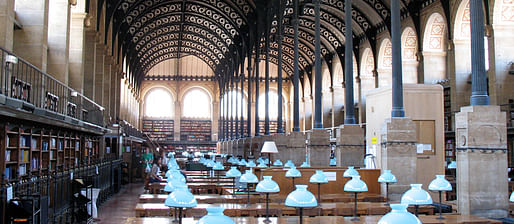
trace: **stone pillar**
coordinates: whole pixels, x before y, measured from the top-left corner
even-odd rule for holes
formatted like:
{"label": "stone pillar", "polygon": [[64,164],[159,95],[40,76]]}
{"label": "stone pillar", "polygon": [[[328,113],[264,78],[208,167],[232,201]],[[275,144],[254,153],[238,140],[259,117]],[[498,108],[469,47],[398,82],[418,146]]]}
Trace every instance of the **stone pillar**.
{"label": "stone pillar", "polygon": [[493,218],[502,218],[508,216],[509,205],[508,198],[507,167],[507,151],[506,116],[505,112],[501,112],[499,106],[469,106],[462,107],[460,112],[455,115],[456,119],[457,181],[458,212],[462,214]]}
{"label": "stone pillar", "polygon": [[311,166],[321,167],[325,167],[329,166],[330,156],[331,152],[330,141],[330,134],[326,130],[322,129],[314,129],[307,133],[308,145],[309,158]]}
{"label": "stone pillar", "polygon": [[[112,61],[112,56],[108,55],[105,55],[104,57],[103,86],[104,84],[103,101],[102,107],[103,106],[105,107],[105,111],[104,116],[108,119],[110,115],[111,110],[110,103],[111,94],[110,89],[111,91],[111,75]],[[132,102],[132,114],[134,114],[133,109],[135,108],[134,105],[135,102]],[[132,91],[132,100],[134,100],[134,94]]]}
{"label": "stone pillar", "polygon": [[23,25],[23,29],[13,31],[15,40],[13,46],[14,53],[26,60],[44,72],[47,70],[48,28],[48,14],[49,0],[16,0],[16,16],[19,22]]}
{"label": "stone pillar", "polygon": [[299,20],[298,17],[299,12],[298,6],[299,0],[293,0],[293,17],[292,21],[294,32],[294,58],[293,62],[294,68],[293,83],[294,88],[293,99],[293,132],[300,132],[300,126],[299,107],[300,103],[299,90],[299,57],[298,34],[299,36],[298,27]]}
{"label": "stone pillar", "polygon": [[288,135],[287,137],[285,134],[274,134],[276,135],[272,135],[272,141],[274,141],[276,145],[278,152],[277,154],[273,154],[272,157],[272,164],[275,160],[279,159],[284,163],[289,159],[291,158],[291,150],[287,147],[290,140],[291,140]]}
{"label": "stone pillar", "polygon": [[288,161],[286,160],[292,160],[292,162],[298,165],[304,162],[305,160],[306,151],[305,142],[306,136],[301,132],[291,132],[287,137],[288,141],[287,146],[287,148],[289,152],[289,157],[285,158],[281,161],[284,163]]}
{"label": "stone pillar", "polygon": [[[353,38],[346,38],[345,41],[345,70],[344,74],[345,78],[345,117],[344,124],[355,124],[354,104],[353,67]],[[345,0],[345,21],[352,21],[352,0]],[[346,37],[353,37],[352,27],[352,23],[345,23],[346,27],[345,34]]]}
{"label": "stone pillar", "polygon": [[83,62],[82,60],[84,74],[83,77],[83,94],[87,97],[91,99],[95,99],[95,75],[96,67],[95,69],[96,55],[96,32],[93,30],[86,30],[85,35],[83,55]]}
{"label": "stone pillar", "polygon": [[[94,101],[99,104],[103,106],[104,106],[103,100],[104,88],[104,83],[103,85],[104,79],[103,80],[104,73],[104,58],[105,46],[102,44],[96,44],[95,71],[95,88]],[[100,38],[98,34],[97,33],[96,39]]]}
{"label": "stone pillar", "polygon": [[336,131],[337,140],[336,145],[336,151],[335,153],[337,161],[337,166],[348,167],[346,166],[364,167],[364,162],[365,146],[364,129],[359,125],[344,125],[337,128]]}
{"label": "stone pillar", "polygon": [[211,134],[211,140],[213,141],[217,141],[218,139],[219,134],[218,131],[218,125],[219,123],[217,118],[219,117],[219,102],[217,101],[213,101],[212,104],[212,117]]}
{"label": "stone pillar", "polygon": [[49,2],[48,33],[48,65],[47,72],[55,78],[67,85],[69,81],[68,73],[69,75],[69,52],[70,30],[70,5],[68,0],[51,0]]}
{"label": "stone pillar", "polygon": [[322,111],[321,107],[322,103],[322,68],[321,70],[322,65],[321,50],[320,27],[320,0],[314,0],[315,24],[315,47],[314,77],[315,75],[314,82],[314,105],[315,103],[314,112],[314,128],[319,129],[323,129],[322,118]]}
{"label": "stone pillar", "polygon": [[74,89],[81,93],[84,93],[84,67],[85,61],[84,54],[86,50],[85,46],[85,42],[84,21],[86,14],[83,9],[74,8],[72,15],[70,33],[69,60],[69,86]]}
{"label": "stone pillar", "polygon": [[[381,135],[381,162],[383,170],[391,170],[394,175],[398,178],[398,182],[389,186],[389,198],[393,201],[399,201],[404,192],[410,188],[410,184],[417,182],[417,153],[416,145],[417,140],[416,135],[416,124],[409,118],[388,118],[382,126]],[[385,185],[382,185],[382,191],[385,195]],[[428,186],[423,186],[425,190]]]}
{"label": "stone pillar", "polygon": [[14,29],[13,27],[15,14],[14,11],[14,0],[5,0],[0,2],[0,47],[2,47],[6,49],[7,50],[12,51],[13,49],[13,43]]}
{"label": "stone pillar", "polygon": [[181,109],[181,102],[178,100],[174,102],[175,107],[174,124],[174,140],[176,141],[180,141],[180,127]]}
{"label": "stone pillar", "polygon": [[[119,81],[118,83],[120,73],[118,68],[119,66],[115,64],[111,66],[111,77],[110,82],[111,86],[110,91],[110,99],[109,103],[110,107],[110,115],[112,118],[113,124],[116,120],[116,117],[117,103],[120,100],[116,98],[116,92],[119,91]],[[135,109],[139,112],[140,106],[139,108],[139,104]],[[137,119],[135,120],[139,120],[139,116],[135,118]]]}

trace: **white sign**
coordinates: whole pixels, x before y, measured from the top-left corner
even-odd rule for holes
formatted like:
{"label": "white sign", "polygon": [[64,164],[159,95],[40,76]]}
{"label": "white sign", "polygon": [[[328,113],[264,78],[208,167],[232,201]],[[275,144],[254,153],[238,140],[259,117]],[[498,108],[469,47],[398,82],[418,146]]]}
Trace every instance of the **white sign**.
{"label": "white sign", "polygon": [[336,172],[324,172],[325,176],[327,176],[328,181],[336,181],[337,179],[337,177]]}
{"label": "white sign", "polygon": [[9,201],[13,199],[13,190],[12,186],[10,187],[8,187],[7,190],[7,201]]}

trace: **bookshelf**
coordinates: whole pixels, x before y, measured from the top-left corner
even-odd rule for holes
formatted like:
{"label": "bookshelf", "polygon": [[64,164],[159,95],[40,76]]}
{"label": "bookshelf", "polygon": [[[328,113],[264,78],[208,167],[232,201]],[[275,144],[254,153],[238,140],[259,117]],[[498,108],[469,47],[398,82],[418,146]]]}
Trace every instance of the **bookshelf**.
{"label": "bookshelf", "polygon": [[[270,134],[274,134],[277,133],[278,129],[278,121],[270,121],[269,124],[269,130]],[[265,132],[265,121],[261,121],[263,120],[259,121],[259,126],[260,134],[264,134]],[[283,122],[283,130],[287,129],[286,128],[286,124],[287,123]]]}
{"label": "bookshelf", "polygon": [[211,121],[209,120],[181,120],[180,125],[180,140],[183,141],[211,141]]}
{"label": "bookshelf", "polygon": [[144,119],[143,122],[143,133],[147,134],[152,141],[173,141],[174,139],[174,121],[172,120],[156,119]]}
{"label": "bookshelf", "polygon": [[177,156],[182,154],[181,153],[186,151],[190,153],[199,152],[206,153],[204,154],[211,152],[215,153],[217,148],[215,142],[201,142],[203,143],[197,142],[176,142],[172,143],[169,143],[164,146],[167,152],[175,152]]}
{"label": "bookshelf", "polygon": [[[29,127],[18,124],[1,123],[2,130],[0,134],[0,169],[6,181],[11,181],[38,176],[42,176],[51,174],[55,172],[62,172],[72,170],[82,165],[88,165],[98,158],[98,137],[88,136],[82,133],[71,131],[67,131],[60,129],[47,129],[47,127],[37,127],[33,126]],[[80,153],[83,148],[88,153],[82,154]],[[88,160],[90,158],[95,160]]]}
{"label": "bookshelf", "polygon": [[453,131],[453,127],[451,105],[451,97],[450,92],[451,94],[450,88],[449,86],[445,86],[446,87],[443,87],[444,107],[444,124],[445,132]]}

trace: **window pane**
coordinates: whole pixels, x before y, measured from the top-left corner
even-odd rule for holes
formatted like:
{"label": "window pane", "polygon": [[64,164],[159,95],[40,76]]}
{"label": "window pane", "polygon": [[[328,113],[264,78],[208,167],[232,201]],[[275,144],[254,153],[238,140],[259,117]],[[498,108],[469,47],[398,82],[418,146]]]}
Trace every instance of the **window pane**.
{"label": "window pane", "polygon": [[184,104],[183,113],[183,117],[194,118],[211,118],[211,110],[210,112],[211,105],[210,98],[204,90],[198,89],[193,89],[188,92],[184,98],[183,106]]}
{"label": "window pane", "polygon": [[169,118],[173,117],[173,109],[172,111],[173,103],[172,98],[170,94],[164,89],[159,88],[152,91],[146,96],[145,105],[146,105],[145,110],[145,115],[148,117],[164,117]]}

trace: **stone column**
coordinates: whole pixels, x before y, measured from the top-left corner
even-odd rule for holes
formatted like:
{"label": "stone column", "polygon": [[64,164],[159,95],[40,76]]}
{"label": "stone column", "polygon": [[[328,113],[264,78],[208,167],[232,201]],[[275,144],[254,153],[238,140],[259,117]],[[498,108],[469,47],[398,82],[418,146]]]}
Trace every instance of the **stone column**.
{"label": "stone column", "polygon": [[505,112],[501,112],[499,106],[470,106],[466,107],[462,107],[460,112],[455,115],[456,119],[457,179],[457,185],[458,211],[462,214],[493,218],[502,218],[508,216],[509,205],[508,198],[507,167],[507,145],[506,116]]}
{"label": "stone column", "polygon": [[[345,117],[344,124],[355,124],[354,103],[353,68],[353,38],[346,38],[345,41],[345,87]],[[345,0],[345,21],[352,21],[352,0]],[[347,22],[349,23],[345,23],[346,27],[345,37],[353,37],[352,26],[352,22]]]}
{"label": "stone column", "polygon": [[[120,100],[116,98],[116,92],[118,92],[120,87],[119,86],[119,81],[118,83],[119,78],[120,70],[118,65],[115,64],[111,66],[111,77],[110,82],[111,86],[110,91],[110,99],[109,103],[110,107],[110,115],[112,118],[113,124],[116,120],[116,114],[117,107],[116,103]],[[136,109],[139,113],[139,105]],[[138,116],[136,120],[140,120]]]}
{"label": "stone column", "polygon": [[[111,87],[111,73],[112,61],[112,56],[108,55],[107,54],[104,58],[103,85],[104,85],[103,102],[102,106],[106,107],[105,108],[105,110],[104,117],[109,118],[111,110],[110,104],[111,92],[110,93]],[[134,94],[132,91],[132,99],[134,99]],[[134,109],[134,105],[132,105],[132,109]],[[133,111],[132,114],[134,113]]]}
{"label": "stone column", "polygon": [[346,166],[364,167],[365,142],[364,133],[364,129],[360,125],[350,124],[341,126],[336,129],[336,136],[337,140],[336,145],[336,151],[335,153],[337,161],[337,166],[348,167]]}
{"label": "stone column", "polygon": [[289,157],[281,161],[284,163],[288,161],[286,160],[292,160],[292,162],[296,164],[300,164],[304,162],[306,153],[305,150],[305,140],[306,136],[301,132],[293,132],[289,134],[291,135],[286,136],[288,140],[287,147],[287,151],[289,151]]}
{"label": "stone column", "polygon": [[325,167],[329,166],[330,155],[331,151],[330,142],[330,134],[326,130],[322,129],[316,129],[316,128],[311,131],[307,133],[308,146],[310,165],[313,166],[320,166]]}
{"label": "stone column", "polygon": [[84,67],[85,61],[84,54],[86,50],[85,45],[84,18],[85,20],[86,14],[83,9],[74,8],[72,14],[70,33],[69,62],[69,86],[74,89],[81,93],[84,93]]}
{"label": "stone column", "polygon": [[[410,184],[418,182],[416,173],[417,167],[416,141],[417,143],[416,132],[416,124],[409,118],[388,118],[382,127],[381,134],[381,162],[383,170],[391,170],[394,175],[402,178],[398,178],[398,182],[389,186],[389,198],[393,201],[399,201],[404,192],[410,188]],[[385,184],[382,188],[382,192],[385,192]],[[424,186],[425,190],[428,186]]]}
{"label": "stone column", "polygon": [[299,103],[300,105],[299,88],[299,65],[298,60],[299,62],[298,29],[298,22],[299,24],[298,15],[298,4],[299,0],[293,0],[293,9],[294,7],[292,23],[294,30],[294,58],[293,63],[294,67],[293,84],[294,88],[293,113],[293,132],[299,132],[300,130]]}
{"label": "stone column", "polygon": [[[103,106],[104,105],[103,101],[104,87],[103,81],[104,83],[104,58],[105,46],[102,44],[98,44],[97,42],[96,46],[95,69],[95,96],[94,101],[99,104]],[[101,37],[97,34],[96,38],[97,40]]]}
{"label": "stone column", "polygon": [[83,80],[83,94],[87,97],[91,99],[95,99],[95,76],[96,66],[95,68],[96,62],[96,32],[93,30],[85,30],[85,36],[83,56],[83,60],[82,62],[84,71]]}
{"label": "stone column", "polygon": [[321,51],[320,28],[320,0],[314,0],[313,2],[315,6],[315,48],[315,52],[314,73],[315,77],[314,82],[314,105],[315,103],[314,112],[314,128],[321,129],[323,128],[322,119],[322,107],[321,109],[322,101],[322,70],[321,68],[322,64]]}
{"label": "stone column", "polygon": [[47,72],[55,78],[67,85],[69,81],[68,73],[69,75],[69,52],[70,30],[70,5],[68,0],[51,0],[49,2],[48,35],[48,65]]}
{"label": "stone column", "polygon": [[6,49],[7,50],[12,51],[13,49],[13,43],[14,29],[13,27],[15,14],[14,11],[14,0],[5,0],[0,2],[0,46]]}
{"label": "stone column", "polygon": [[178,99],[176,102],[175,100],[175,107],[174,124],[174,140],[176,141],[180,141],[180,127],[181,111],[181,103]]}
{"label": "stone column", "polygon": [[213,141],[217,141],[218,139],[218,119],[215,119],[219,117],[219,102],[215,101],[213,101],[212,104],[212,117],[211,134],[211,140]]}
{"label": "stone column", "polygon": [[23,29],[13,31],[15,40],[13,45],[14,53],[26,60],[44,72],[47,70],[48,28],[48,24],[49,0],[16,0],[16,16],[19,22],[23,25]]}

